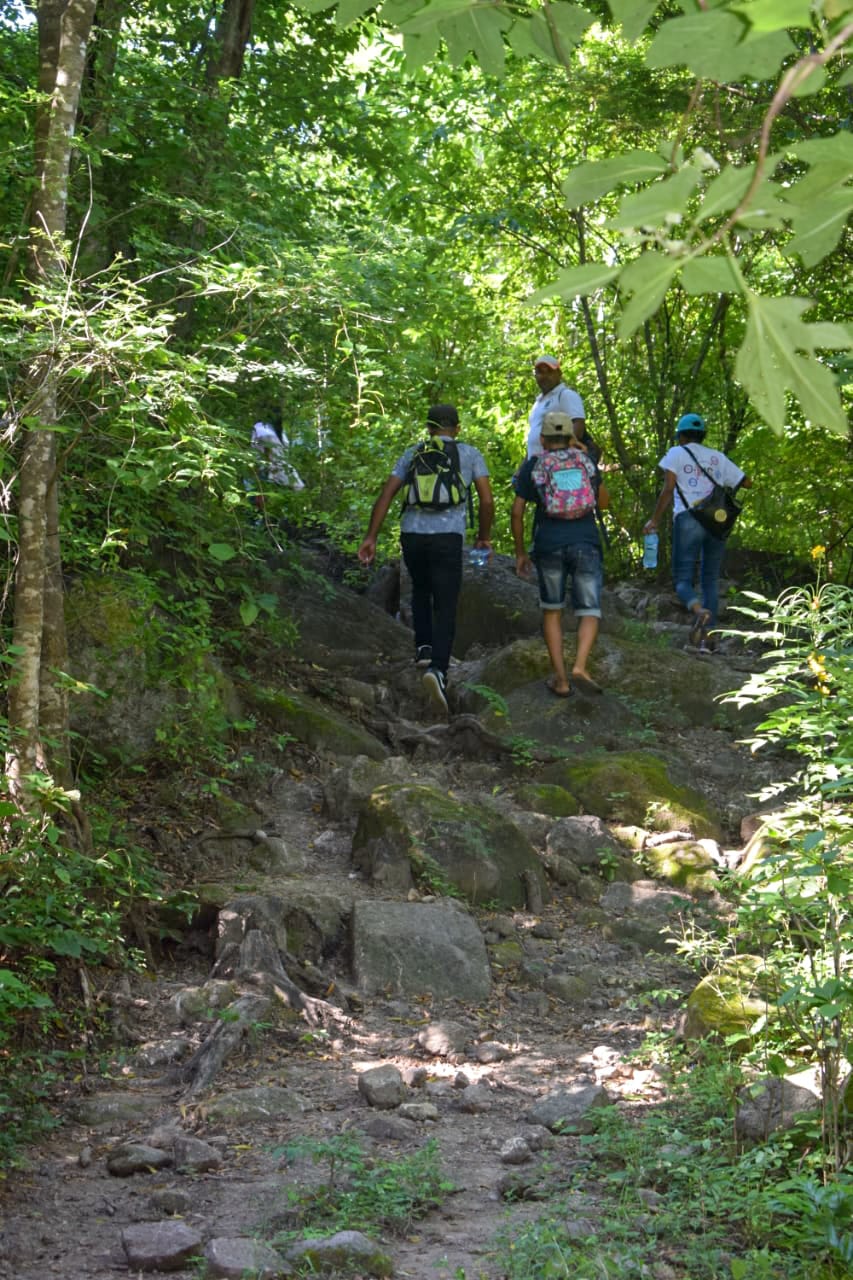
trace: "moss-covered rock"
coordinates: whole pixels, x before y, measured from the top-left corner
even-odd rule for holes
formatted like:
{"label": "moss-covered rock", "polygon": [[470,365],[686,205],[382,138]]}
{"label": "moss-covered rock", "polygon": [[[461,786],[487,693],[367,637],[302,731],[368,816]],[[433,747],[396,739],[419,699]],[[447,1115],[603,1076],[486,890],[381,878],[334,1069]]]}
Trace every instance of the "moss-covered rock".
{"label": "moss-covered rock", "polygon": [[546,648],[541,637],[524,638],[507,645],[488,658],[482,670],[480,683],[504,697],[517,688],[533,681],[545,680],[551,670]]}
{"label": "moss-covered rock", "polygon": [[713,856],[701,841],[667,843],[646,849],[644,857],[655,877],[676,886],[685,888],[692,892],[711,892],[719,886]]}
{"label": "moss-covered rock", "polygon": [[363,755],[375,760],[383,759],[387,754],[386,748],[368,731],[312,697],[292,691],[275,691],[254,687],[246,690],[246,700],[264,714],[276,731],[291,734],[295,739],[321,754],[334,757]]}
{"label": "moss-covered rock", "polygon": [[396,891],[405,893],[415,882],[436,892],[454,891],[473,903],[494,901],[502,906],[519,907],[525,904],[524,874],[533,873],[545,893],[545,878],[539,861],[531,845],[515,825],[492,808],[472,801],[462,802],[431,786],[391,784],[376,789],[362,809],[353,841],[354,865],[368,872],[374,881]]}
{"label": "moss-covered rock", "polygon": [[579,801],[565,787],[547,783],[524,783],[515,790],[515,801],[522,808],[556,818],[580,814]]}
{"label": "moss-covered rock", "polygon": [[744,955],[731,958],[717,970],[702,980],[688,997],[684,1031],[685,1038],[690,1041],[712,1036],[725,1040],[741,1036],[745,1045],[749,1042],[749,1031],[757,1020],[767,1016],[770,1011],[768,1000],[768,977],[763,961],[757,956]]}
{"label": "moss-covered rock", "polygon": [[70,669],[75,679],[99,692],[80,690],[70,702],[71,730],[105,757],[125,763],[147,759],[171,743],[174,756],[183,751],[199,758],[220,739],[229,722],[240,714],[240,703],[233,685],[206,648],[196,646],[192,633],[180,633],[155,597],[155,586],[141,578],[118,574],[80,578],[68,593],[65,606]]}
{"label": "moss-covered rock", "polygon": [[518,967],[524,959],[524,952],[522,946],[517,940],[505,939],[490,946],[489,951],[490,958],[495,965],[502,969]]}
{"label": "moss-covered rock", "polygon": [[554,762],[541,769],[542,780],[570,789],[577,796],[586,812],[625,824],[639,825],[658,832],[688,828],[697,837],[720,838],[720,829],[704,798],[692,788],[671,782],[664,759],[647,752],[608,753],[599,757]]}

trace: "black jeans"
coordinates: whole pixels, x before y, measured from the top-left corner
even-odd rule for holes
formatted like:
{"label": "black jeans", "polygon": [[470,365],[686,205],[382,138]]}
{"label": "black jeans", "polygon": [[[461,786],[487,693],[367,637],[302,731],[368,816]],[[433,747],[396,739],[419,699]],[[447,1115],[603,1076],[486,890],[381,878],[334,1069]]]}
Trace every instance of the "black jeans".
{"label": "black jeans", "polygon": [[412,581],[412,613],[416,648],[426,645],[432,646],[432,665],[446,675],[455,632],[457,606],[462,577],[462,535],[451,533],[432,534],[401,533],[401,542],[403,557]]}

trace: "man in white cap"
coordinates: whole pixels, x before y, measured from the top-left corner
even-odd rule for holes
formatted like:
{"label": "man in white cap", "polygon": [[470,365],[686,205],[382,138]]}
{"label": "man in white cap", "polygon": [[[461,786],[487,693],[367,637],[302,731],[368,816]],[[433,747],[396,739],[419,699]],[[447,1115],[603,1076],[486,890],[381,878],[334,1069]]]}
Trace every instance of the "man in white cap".
{"label": "man in white cap", "polygon": [[586,418],[583,402],[579,394],[564,383],[559,359],[551,355],[539,355],[534,362],[534,376],[539,392],[529,416],[529,430],[527,440],[527,458],[542,454],[541,429],[546,413],[555,411],[567,414],[572,419],[576,439],[584,443]]}

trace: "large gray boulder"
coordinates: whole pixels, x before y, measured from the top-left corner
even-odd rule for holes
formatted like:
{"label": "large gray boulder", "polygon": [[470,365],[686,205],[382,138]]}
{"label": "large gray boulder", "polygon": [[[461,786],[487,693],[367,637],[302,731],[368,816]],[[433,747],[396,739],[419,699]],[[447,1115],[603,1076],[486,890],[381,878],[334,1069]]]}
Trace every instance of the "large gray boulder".
{"label": "large gray boulder", "polygon": [[755,1082],[740,1092],[740,1099],[735,1118],[736,1131],[741,1138],[756,1142],[766,1141],[770,1135],[780,1129],[790,1128],[798,1115],[817,1111],[821,1105],[820,1093],[815,1089],[785,1078],[765,1077]]}
{"label": "large gray boulder", "polygon": [[540,861],[528,840],[514,824],[493,808],[472,800],[459,801],[431,786],[392,784],[376,788],[363,807],[352,843],[354,866],[368,873],[373,882],[403,895],[417,883],[437,892],[453,890],[473,903],[491,901],[514,908],[526,905],[525,874],[534,877],[545,895],[545,880]]}
{"label": "large gray boulder", "polygon": [[487,998],[491,989],[491,977],[485,943],[477,924],[462,908],[453,902],[423,903],[381,901],[356,903],[353,914],[353,972],[358,987],[368,995],[388,991],[409,996],[432,995],[437,998],[457,998],[464,1001],[477,1001]]}

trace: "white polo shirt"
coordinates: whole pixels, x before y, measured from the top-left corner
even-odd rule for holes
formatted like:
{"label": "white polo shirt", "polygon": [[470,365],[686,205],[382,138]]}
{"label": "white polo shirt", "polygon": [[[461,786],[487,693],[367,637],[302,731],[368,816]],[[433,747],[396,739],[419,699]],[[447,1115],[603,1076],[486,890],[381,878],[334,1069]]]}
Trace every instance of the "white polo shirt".
{"label": "white polo shirt", "polygon": [[557,411],[566,413],[573,419],[586,419],[584,406],[579,394],[561,381],[557,386],[546,392],[540,393],[534,403],[529,416],[529,429],[527,439],[527,457],[531,458],[542,452],[541,441],[541,429],[546,412]]}

